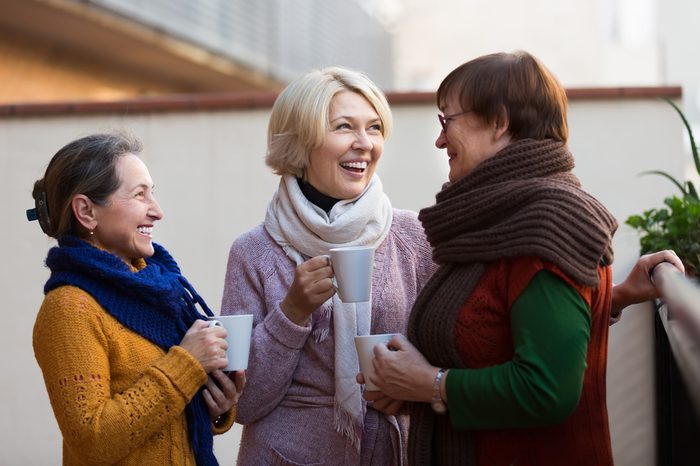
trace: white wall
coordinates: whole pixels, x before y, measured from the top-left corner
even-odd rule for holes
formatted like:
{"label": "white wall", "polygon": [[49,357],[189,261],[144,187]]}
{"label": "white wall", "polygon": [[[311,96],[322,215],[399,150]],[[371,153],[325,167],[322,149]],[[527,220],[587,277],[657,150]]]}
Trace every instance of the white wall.
{"label": "white wall", "polygon": [[[598,0],[594,1],[518,0],[442,0],[437,9],[431,0],[403,0],[394,17],[391,29],[394,35],[396,78],[396,89],[436,89],[446,74],[461,63],[484,54],[503,51],[526,50],[541,59],[566,87],[654,85],[659,83],[661,67],[659,45],[656,33],[655,0]],[[673,6],[672,11],[682,14],[686,13],[682,8]],[[691,0],[673,0],[676,5]]]}
{"label": "white wall", "polygon": [[[24,210],[32,207],[31,188],[56,150],[71,139],[96,131],[124,127],[139,136],[145,144],[144,158],[152,174],[165,217],[155,228],[154,239],[169,248],[190,280],[216,310],[219,306],[229,244],[237,235],[260,222],[278,179],[265,168],[263,161],[267,109],[120,116],[116,115],[0,118],[0,216],[3,226],[0,232],[0,249],[5,262],[0,272],[0,290],[5,299],[4,326],[0,333],[0,361],[4,372],[0,382],[0,439],[0,465],[40,465],[60,463],[61,440],[31,347],[32,326],[42,298],[42,287],[49,273],[42,263],[52,242],[43,235],[37,223],[25,221]],[[600,198],[622,222],[629,215],[661,204],[661,199],[674,191],[670,183],[657,177],[637,177],[639,171],[662,168],[678,176],[687,157],[682,146],[680,123],[670,107],[657,99],[640,100],[574,101],[570,108],[571,148],[577,161],[576,171],[586,188]],[[651,311],[643,306],[636,311],[630,310],[611,331],[609,366],[609,408],[617,466],[654,464],[655,455]],[[439,128],[433,105],[395,105],[395,133],[387,145],[379,172],[394,206],[416,210],[431,203],[447,173],[445,155],[432,144]],[[615,239],[616,252],[615,275],[618,279],[628,271],[638,255],[637,238],[623,225]],[[223,464],[233,464],[239,429],[216,440],[217,454]]]}

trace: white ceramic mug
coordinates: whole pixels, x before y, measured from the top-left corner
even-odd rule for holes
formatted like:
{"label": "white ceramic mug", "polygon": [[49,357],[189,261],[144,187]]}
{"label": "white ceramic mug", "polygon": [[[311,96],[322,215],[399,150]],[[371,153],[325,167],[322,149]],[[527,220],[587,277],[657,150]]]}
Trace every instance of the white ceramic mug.
{"label": "white ceramic mug", "polygon": [[380,345],[386,346],[391,339],[397,334],[392,333],[388,334],[384,334],[357,336],[354,337],[356,349],[358,356],[360,369],[363,374],[365,382],[365,391],[376,391],[380,389],[370,381],[374,374],[373,358],[374,360],[373,350],[375,346]]}
{"label": "white ceramic mug", "polygon": [[227,371],[242,370],[247,369],[252,332],[253,314],[248,315],[238,315],[218,316],[208,317],[209,322],[209,326],[223,326],[227,331],[227,335],[226,339],[228,346],[226,353],[228,364],[223,370]]}
{"label": "white ceramic mug", "polygon": [[374,247],[368,246],[359,246],[355,247],[343,247],[330,249],[330,256],[336,283],[336,289],[339,295],[340,300],[345,303],[354,303],[370,301],[372,285],[372,275],[374,255]]}

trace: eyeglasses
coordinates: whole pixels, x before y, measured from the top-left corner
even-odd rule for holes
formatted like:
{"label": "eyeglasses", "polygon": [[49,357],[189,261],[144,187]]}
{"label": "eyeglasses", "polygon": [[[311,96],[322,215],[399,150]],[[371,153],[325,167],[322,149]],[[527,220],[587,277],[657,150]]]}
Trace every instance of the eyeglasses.
{"label": "eyeglasses", "polygon": [[446,132],[447,130],[448,123],[452,121],[453,119],[457,117],[471,112],[473,110],[467,110],[469,111],[458,112],[460,113],[455,113],[450,115],[446,115],[438,114],[438,119],[441,125],[443,132]]}

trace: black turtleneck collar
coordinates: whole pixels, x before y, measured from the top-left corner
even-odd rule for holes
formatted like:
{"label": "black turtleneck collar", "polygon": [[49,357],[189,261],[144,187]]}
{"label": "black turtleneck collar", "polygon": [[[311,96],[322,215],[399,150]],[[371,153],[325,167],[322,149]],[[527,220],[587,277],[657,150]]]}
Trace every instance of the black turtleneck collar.
{"label": "black turtleneck collar", "polygon": [[297,178],[298,183],[301,190],[305,197],[311,202],[322,209],[328,214],[333,207],[339,200],[326,195],[320,192],[310,184],[299,178]]}

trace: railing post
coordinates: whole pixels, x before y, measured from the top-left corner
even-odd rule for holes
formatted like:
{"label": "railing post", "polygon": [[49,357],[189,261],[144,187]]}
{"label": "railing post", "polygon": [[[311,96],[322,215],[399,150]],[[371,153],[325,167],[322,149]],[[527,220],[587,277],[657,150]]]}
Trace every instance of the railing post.
{"label": "railing post", "polygon": [[662,296],[662,301],[656,303],[657,312],[655,317],[657,428],[657,464],[661,466],[681,466],[700,463],[700,370],[700,301],[700,290],[669,264],[662,264],[654,270],[653,279]]}

